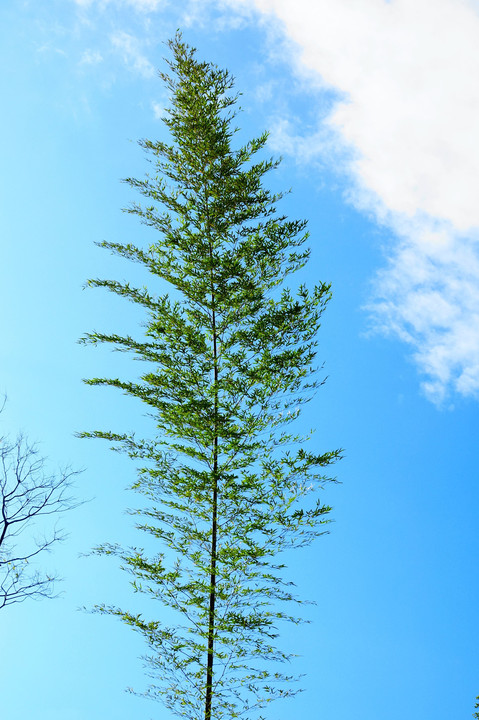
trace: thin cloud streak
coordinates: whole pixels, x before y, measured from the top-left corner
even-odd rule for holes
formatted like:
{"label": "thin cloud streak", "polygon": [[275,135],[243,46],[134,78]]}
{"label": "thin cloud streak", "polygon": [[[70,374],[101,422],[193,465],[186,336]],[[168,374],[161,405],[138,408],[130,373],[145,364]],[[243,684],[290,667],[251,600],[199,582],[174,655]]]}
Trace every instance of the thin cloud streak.
{"label": "thin cloud streak", "polygon": [[397,245],[390,250],[387,266],[378,274],[369,309],[375,330],[394,335],[410,345],[419,370],[426,378],[422,385],[427,397],[440,404],[452,390],[463,395],[479,397],[479,256],[478,244],[479,210],[476,187],[479,174],[479,84],[479,4],[460,0],[360,0],[353,4],[346,0],[297,0],[294,4],[287,0],[226,0],[231,8],[242,11],[254,6],[268,24],[274,16],[285,30],[290,51],[294,44],[298,72],[316,87],[337,91],[340,96],[329,115],[318,119],[318,128],[307,138],[291,133],[287,118],[279,118],[272,137],[278,149],[306,162],[336,157],[349,185],[347,196],[360,209],[371,213],[397,235]]}

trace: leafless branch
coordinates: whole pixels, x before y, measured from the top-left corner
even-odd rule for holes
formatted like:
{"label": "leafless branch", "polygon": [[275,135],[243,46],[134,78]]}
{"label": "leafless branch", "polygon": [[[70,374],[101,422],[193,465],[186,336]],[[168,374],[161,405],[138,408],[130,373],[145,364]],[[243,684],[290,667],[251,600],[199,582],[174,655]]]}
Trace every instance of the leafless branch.
{"label": "leafless branch", "polygon": [[39,521],[42,516],[56,515],[79,505],[71,495],[72,480],[78,473],[67,467],[53,475],[48,472],[45,458],[40,455],[37,446],[29,442],[23,435],[19,435],[13,442],[7,437],[0,437],[0,609],[16,602],[22,602],[28,598],[54,597],[54,584],[58,577],[38,570],[35,566],[36,557],[44,552],[48,552],[54,544],[65,538],[64,532],[56,527],[45,533]]}

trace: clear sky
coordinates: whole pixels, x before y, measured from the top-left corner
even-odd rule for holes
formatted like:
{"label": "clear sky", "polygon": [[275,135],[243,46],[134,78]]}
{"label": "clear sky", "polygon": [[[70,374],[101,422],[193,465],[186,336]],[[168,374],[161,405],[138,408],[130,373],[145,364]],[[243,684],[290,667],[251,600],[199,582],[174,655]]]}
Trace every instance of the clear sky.
{"label": "clear sky", "polygon": [[271,708],[268,718],[304,717],[321,720],[453,720],[471,717],[479,685],[478,561],[479,299],[479,139],[479,2],[469,0],[130,0],[1,0],[0,11],[1,78],[0,147],[1,308],[0,389],[9,395],[8,407],[0,418],[2,434],[22,430],[41,443],[52,464],[85,468],[77,484],[77,495],[90,501],[64,518],[70,538],[44,561],[64,577],[61,599],[27,603],[1,610],[0,713],[3,720],[167,720],[164,708],[124,692],[126,687],[145,688],[141,639],[117,622],[81,611],[99,602],[135,605],[126,577],[109,561],[82,556],[101,541],[135,542],[130,519],[123,511],[137,499],[125,490],[134,477],[134,467],[103,445],[76,439],[73,433],[90,428],[148,429],[142,408],[116,392],[83,386],[82,377],[132,372],[129,358],[79,346],[76,339],[91,330],[134,331],[141,316],[119,300],[82,287],[89,276],[144,281],[139,270],[95,247],[94,242],[140,240],[148,231],[120,209],[137,198],[120,178],[143,175],[148,166],[136,139],[156,139],[164,132],[159,118],[168,99],[156,73],[166,52],[164,43],[179,27],[203,57],[229,69],[236,77],[244,113],[239,117],[245,138],[270,129],[269,151],[285,158],[273,182],[294,192],[284,202],[289,216],[309,218],[312,254],[306,280],[332,281],[334,293],[320,333],[319,357],[329,378],[303,416],[322,451],[344,446],[346,458],[334,469],[342,484],[327,488],[322,499],[334,507],[330,534],[296,556],[290,570],[302,595],[318,603],[307,611],[312,623],[284,637],[300,655],[295,668],[304,674],[304,694]]}

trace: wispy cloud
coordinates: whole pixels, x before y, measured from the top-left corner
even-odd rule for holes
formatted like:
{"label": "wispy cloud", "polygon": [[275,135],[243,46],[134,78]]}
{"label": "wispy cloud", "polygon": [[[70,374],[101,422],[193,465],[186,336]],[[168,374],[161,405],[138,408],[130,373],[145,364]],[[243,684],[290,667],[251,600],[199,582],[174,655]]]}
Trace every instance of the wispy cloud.
{"label": "wispy cloud", "polygon": [[45,54],[52,53],[66,57],[67,53],[62,49],[54,46],[50,43],[46,43],[39,45],[36,49],[37,53],[41,54]]}
{"label": "wispy cloud", "polygon": [[159,120],[163,118],[165,114],[165,111],[163,106],[159,103],[155,101],[153,101],[151,105],[152,107],[155,118]]}
{"label": "wispy cloud", "polygon": [[149,12],[156,11],[165,4],[165,0],[73,0],[79,7],[86,8],[96,5],[103,7],[109,5],[128,6],[140,12]]}
{"label": "wispy cloud", "polygon": [[[213,27],[216,31],[220,31],[239,29],[245,26],[248,21],[255,17],[254,7],[247,2],[233,3],[235,12],[231,13],[231,2],[228,0],[184,0],[181,4],[181,27]],[[214,7],[215,13],[210,12]],[[221,10],[218,15],[216,10]]]}
{"label": "wispy cloud", "polygon": [[100,52],[94,50],[88,49],[83,52],[80,62],[81,65],[96,65],[103,61],[103,57]]}
{"label": "wispy cloud", "polygon": [[350,186],[349,197],[356,206],[372,213],[395,232],[398,239],[396,247],[391,248],[387,266],[377,276],[373,300],[369,307],[376,329],[396,335],[410,345],[419,368],[426,377],[423,387],[430,398],[439,401],[451,390],[479,397],[479,209],[477,182],[479,175],[479,83],[479,3],[468,0],[359,0],[354,3],[347,0],[227,0],[232,8],[254,7],[268,18],[276,18],[296,48],[297,67],[312,83],[341,93],[329,116],[318,118],[317,127],[307,138],[295,135],[285,120],[278,123],[274,139],[284,152],[291,152],[307,161],[335,152]]}
{"label": "wispy cloud", "polygon": [[158,10],[161,7],[165,5],[165,0],[124,0],[125,3],[139,11],[146,12],[150,12]]}
{"label": "wispy cloud", "polygon": [[133,35],[124,31],[120,31],[111,35],[111,41],[112,45],[122,56],[124,63],[131,69],[139,73],[145,77],[152,77],[155,71],[154,67],[143,53],[141,49],[141,44],[139,39]]}

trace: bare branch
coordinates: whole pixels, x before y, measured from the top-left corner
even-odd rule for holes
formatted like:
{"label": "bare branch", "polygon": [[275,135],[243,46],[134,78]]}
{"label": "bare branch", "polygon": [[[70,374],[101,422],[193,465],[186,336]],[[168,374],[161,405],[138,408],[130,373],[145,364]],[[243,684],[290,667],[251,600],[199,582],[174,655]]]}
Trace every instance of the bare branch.
{"label": "bare branch", "polygon": [[56,515],[80,505],[71,494],[73,478],[79,473],[69,468],[60,469],[56,474],[48,473],[46,459],[40,455],[37,445],[29,442],[25,436],[20,435],[13,441],[6,437],[0,437],[0,609],[17,602],[22,602],[28,598],[54,597],[54,586],[59,577],[42,571],[35,567],[37,556],[44,552],[49,552],[52,546],[64,539],[65,533],[56,527],[47,531],[40,525],[42,516]]}

